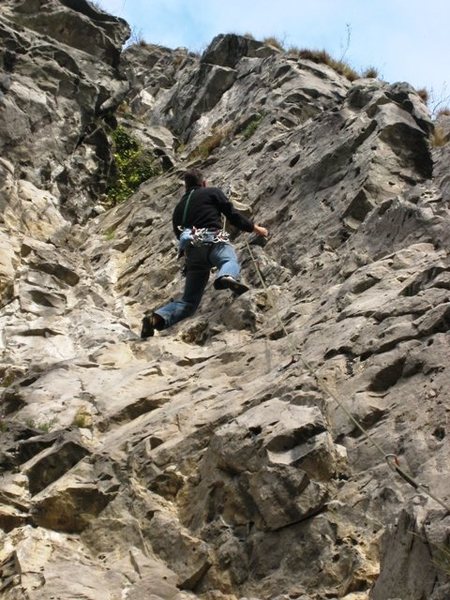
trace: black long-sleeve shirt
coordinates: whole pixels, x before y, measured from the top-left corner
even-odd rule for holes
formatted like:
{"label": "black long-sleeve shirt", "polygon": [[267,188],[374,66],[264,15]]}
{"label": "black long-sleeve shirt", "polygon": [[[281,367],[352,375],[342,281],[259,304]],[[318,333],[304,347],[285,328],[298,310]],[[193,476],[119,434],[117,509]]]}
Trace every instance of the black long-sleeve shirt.
{"label": "black long-sleeve shirt", "polygon": [[[243,215],[237,212],[232,203],[219,188],[198,186],[190,189],[185,193],[175,208],[173,214],[172,222],[175,235],[178,239],[181,233],[179,228],[190,228],[194,227],[199,228],[218,229],[222,229],[221,214],[225,215],[228,220],[240,230],[249,232],[253,231],[254,223]],[[185,221],[183,224],[183,216],[187,200],[191,193]]]}

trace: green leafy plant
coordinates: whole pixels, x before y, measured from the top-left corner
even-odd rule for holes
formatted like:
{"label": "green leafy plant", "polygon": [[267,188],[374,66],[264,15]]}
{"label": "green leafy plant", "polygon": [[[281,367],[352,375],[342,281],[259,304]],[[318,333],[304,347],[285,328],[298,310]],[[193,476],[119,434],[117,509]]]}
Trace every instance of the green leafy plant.
{"label": "green leafy plant", "polygon": [[26,424],[30,429],[34,429],[40,431],[44,433],[48,433],[52,428],[55,423],[57,422],[56,419],[51,419],[50,421],[37,422],[33,419],[30,418],[25,421]]}
{"label": "green leafy plant", "polygon": [[111,227],[104,232],[104,236],[106,240],[110,241],[114,239],[115,237],[116,232],[114,227]]}
{"label": "green leafy plant", "polygon": [[161,173],[161,167],[152,154],[141,147],[138,141],[123,127],[119,126],[113,131],[112,136],[114,144],[114,159],[116,172],[113,181],[107,190],[107,194],[110,204],[115,205],[128,199],[141,183]]}
{"label": "green leafy plant", "polygon": [[242,132],[242,136],[243,136],[245,140],[247,140],[254,134],[263,118],[263,114],[257,113],[259,114],[255,115],[245,127]]}

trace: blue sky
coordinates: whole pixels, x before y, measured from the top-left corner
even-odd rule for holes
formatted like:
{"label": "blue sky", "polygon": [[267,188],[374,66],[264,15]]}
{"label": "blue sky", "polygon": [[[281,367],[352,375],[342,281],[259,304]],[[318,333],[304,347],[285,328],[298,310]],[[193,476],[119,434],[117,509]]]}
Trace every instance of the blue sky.
{"label": "blue sky", "polygon": [[[183,46],[195,51],[202,51],[216,34],[231,32],[242,33],[251,32],[257,40],[269,36],[276,36],[287,46],[316,49],[325,49],[336,58],[342,58],[358,71],[373,66],[377,68],[381,78],[389,82],[408,81],[417,88],[425,87],[432,92],[432,103],[449,96],[446,105],[450,103],[450,0],[327,0],[326,0],[96,0],[97,4],[110,13],[125,18],[137,36],[144,38],[148,42],[173,47]],[[348,33],[350,37],[347,48]]]}

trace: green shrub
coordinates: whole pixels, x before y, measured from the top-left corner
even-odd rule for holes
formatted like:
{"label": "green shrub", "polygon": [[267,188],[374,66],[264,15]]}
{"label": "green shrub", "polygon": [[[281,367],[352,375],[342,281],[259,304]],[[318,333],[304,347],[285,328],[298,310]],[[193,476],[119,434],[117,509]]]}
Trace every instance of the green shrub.
{"label": "green shrub", "polygon": [[108,228],[104,233],[104,236],[107,241],[110,241],[114,239],[116,234],[116,231],[114,227],[110,227],[112,228]]}
{"label": "green shrub", "polygon": [[112,136],[114,147],[114,159],[116,172],[113,181],[107,190],[108,199],[110,204],[115,205],[128,199],[139,186],[143,182],[161,173],[161,167],[152,154],[141,147],[137,140],[122,127],[119,126],[113,131]]}
{"label": "green shrub", "polygon": [[37,422],[33,419],[29,418],[25,422],[27,426],[31,429],[37,430],[42,432],[44,433],[48,433],[57,422],[58,421],[54,418],[47,422],[43,421],[44,422]]}
{"label": "green shrub", "polygon": [[245,127],[242,132],[242,136],[243,136],[245,140],[247,140],[254,134],[263,118],[263,114],[258,113],[260,114],[255,115]]}

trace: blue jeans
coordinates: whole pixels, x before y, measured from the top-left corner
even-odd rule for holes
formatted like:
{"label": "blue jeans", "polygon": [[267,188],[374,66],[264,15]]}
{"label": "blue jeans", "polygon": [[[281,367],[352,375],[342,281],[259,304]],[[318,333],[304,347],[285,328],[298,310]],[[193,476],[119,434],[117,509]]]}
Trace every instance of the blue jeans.
{"label": "blue jeans", "polygon": [[181,299],[173,301],[153,312],[164,319],[164,328],[168,328],[181,320],[194,314],[199,305],[209,278],[211,267],[218,267],[216,278],[229,275],[236,279],[239,279],[240,268],[235,251],[231,244],[224,242],[205,245],[196,247],[188,246],[185,251],[186,259],[186,278],[184,292]]}

